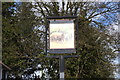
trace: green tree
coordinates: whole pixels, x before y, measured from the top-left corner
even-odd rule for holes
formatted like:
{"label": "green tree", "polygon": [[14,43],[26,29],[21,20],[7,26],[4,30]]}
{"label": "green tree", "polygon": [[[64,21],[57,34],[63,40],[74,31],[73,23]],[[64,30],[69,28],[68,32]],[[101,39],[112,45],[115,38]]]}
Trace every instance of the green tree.
{"label": "green tree", "polygon": [[[117,19],[115,16],[119,7],[115,5],[119,4],[118,3],[110,2],[99,3],[93,2],[94,3],[86,2],[66,2],[68,3],[61,2],[57,2],[41,3],[37,2],[33,4],[35,10],[37,10],[36,13],[38,12],[40,15],[41,16],[40,19],[41,20],[46,24],[46,16],[67,16],[65,15],[74,16],[78,16],[78,51],[77,55],[81,56],[80,57],[76,59],[74,58],[67,59],[66,64],[66,78],[107,78],[111,76],[113,76],[113,72],[115,69],[115,68],[112,63],[112,61],[115,57],[116,54],[113,52],[111,47],[113,46],[114,39],[110,34],[109,36],[108,27],[113,22],[117,20]],[[53,77],[51,70],[54,68],[54,72],[55,71],[59,69],[54,67],[56,67],[56,62],[51,60],[50,64],[48,64],[52,66],[49,71],[48,69],[49,74]],[[54,76],[56,75],[55,73]],[[59,72],[58,70],[57,72]]]}
{"label": "green tree", "polygon": [[[28,71],[29,68],[32,68],[32,74],[38,64],[41,64],[41,70],[44,70],[46,74],[50,75],[51,78],[58,78],[59,74],[58,60],[56,59],[43,58],[41,51],[43,53],[45,44],[44,43],[46,19],[47,16],[67,16],[65,15],[74,16],[78,16],[78,41],[77,46],[78,44],[78,49],[76,54],[80,56],[77,58],[70,58],[66,59],[66,64],[65,77],[68,78],[107,78],[111,76],[113,76],[114,67],[112,63],[112,61],[115,57],[116,54],[113,52],[111,47],[113,46],[114,39],[110,34],[109,36],[108,26],[113,23],[112,22],[116,21],[116,17],[115,16],[119,7],[115,5],[117,5],[117,3],[111,2],[98,3],[94,2],[65,2],[67,3],[61,2],[42,2],[26,3],[22,2],[17,8],[16,12],[13,11],[13,14],[10,13],[10,16],[8,17],[3,16],[3,60],[5,64],[9,65],[13,69],[16,74],[20,73],[24,73],[24,69]],[[3,12],[5,8],[9,10],[6,11],[12,11],[12,9],[8,9],[12,6],[7,7],[3,4]],[[12,3],[4,3],[7,4],[6,6],[7,6]],[[45,77],[44,74],[43,77]],[[74,54],[69,54],[72,55]]]}
{"label": "green tree", "polygon": [[40,57],[40,53],[43,52],[43,43],[39,40],[41,40],[42,33],[40,33],[40,30],[36,28],[37,21],[35,21],[35,16],[33,12],[31,7],[31,3],[19,3],[21,4],[13,3],[2,3],[3,7],[3,18],[2,16],[3,22],[3,26],[2,24],[3,30],[3,49],[3,62],[9,66],[12,70],[12,74],[16,75],[20,74],[24,74],[25,70],[29,70],[27,69],[31,68],[35,69],[37,67],[39,58]]}

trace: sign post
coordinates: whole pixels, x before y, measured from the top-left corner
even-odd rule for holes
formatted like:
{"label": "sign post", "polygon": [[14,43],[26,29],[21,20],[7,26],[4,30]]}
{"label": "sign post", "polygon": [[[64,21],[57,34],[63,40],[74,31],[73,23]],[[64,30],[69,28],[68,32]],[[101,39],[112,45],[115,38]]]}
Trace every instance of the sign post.
{"label": "sign post", "polygon": [[[76,28],[77,24],[74,24],[77,22],[76,19],[78,17],[74,16],[49,16],[51,17],[47,17],[48,23],[49,21],[49,25],[50,26],[46,25],[46,53],[45,54],[49,53],[50,54],[61,54],[72,53],[76,53]],[[58,55],[56,56],[48,56],[46,57],[55,58],[59,58],[59,64],[60,80],[64,80],[65,74],[64,76],[65,62],[65,58],[74,57],[79,57],[76,55]],[[48,36],[47,34],[48,32],[49,34]]]}
{"label": "sign post", "polygon": [[65,66],[64,56],[61,55],[60,58],[60,80],[64,80],[64,66],[65,68],[64,64]]}

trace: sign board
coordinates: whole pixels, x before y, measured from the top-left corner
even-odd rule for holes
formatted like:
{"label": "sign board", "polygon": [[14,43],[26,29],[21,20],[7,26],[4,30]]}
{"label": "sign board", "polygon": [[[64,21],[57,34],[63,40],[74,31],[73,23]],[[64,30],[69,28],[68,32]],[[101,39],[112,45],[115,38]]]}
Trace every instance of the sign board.
{"label": "sign board", "polygon": [[52,20],[48,20],[50,21],[49,26],[49,53],[73,53],[77,52],[75,50],[75,25],[74,20],[76,19],[50,19]]}

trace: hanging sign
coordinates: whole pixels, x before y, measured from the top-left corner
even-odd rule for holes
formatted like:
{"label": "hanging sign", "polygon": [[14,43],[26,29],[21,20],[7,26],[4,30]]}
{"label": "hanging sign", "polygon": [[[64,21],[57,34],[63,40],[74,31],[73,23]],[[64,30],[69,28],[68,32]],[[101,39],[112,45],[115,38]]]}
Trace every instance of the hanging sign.
{"label": "hanging sign", "polygon": [[49,25],[49,53],[75,53],[75,26],[74,19],[51,19]]}

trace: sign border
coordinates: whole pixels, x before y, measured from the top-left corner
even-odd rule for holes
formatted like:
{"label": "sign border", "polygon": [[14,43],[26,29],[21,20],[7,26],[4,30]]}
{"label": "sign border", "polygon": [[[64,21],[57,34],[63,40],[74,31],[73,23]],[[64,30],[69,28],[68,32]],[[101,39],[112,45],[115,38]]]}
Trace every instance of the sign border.
{"label": "sign border", "polygon": [[50,33],[50,25],[49,27],[50,23],[50,20],[58,20],[62,21],[63,20],[68,20],[66,21],[71,20],[73,20],[74,26],[74,48],[62,49],[50,49],[50,34],[48,34],[49,38],[49,40],[47,38],[47,32],[46,35],[46,40],[48,40],[48,41],[45,42],[49,44],[46,44],[47,48],[46,46],[46,55],[47,53],[54,54],[58,54],[71,53],[76,53],[76,29],[77,25],[76,24],[76,20],[77,16],[49,16],[48,18],[47,16],[48,25],[47,23],[48,29],[46,26],[47,30],[46,32],[49,31]]}

